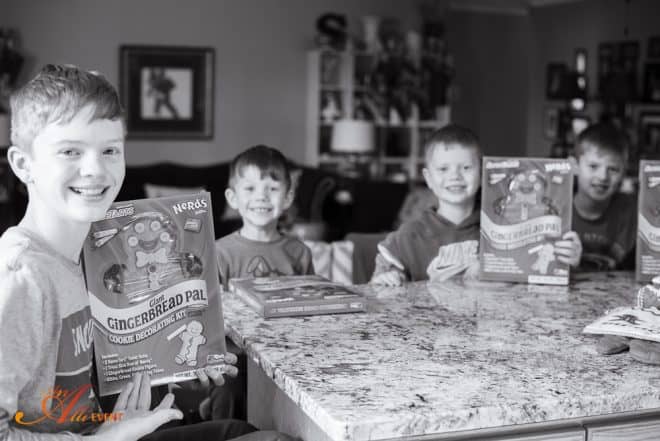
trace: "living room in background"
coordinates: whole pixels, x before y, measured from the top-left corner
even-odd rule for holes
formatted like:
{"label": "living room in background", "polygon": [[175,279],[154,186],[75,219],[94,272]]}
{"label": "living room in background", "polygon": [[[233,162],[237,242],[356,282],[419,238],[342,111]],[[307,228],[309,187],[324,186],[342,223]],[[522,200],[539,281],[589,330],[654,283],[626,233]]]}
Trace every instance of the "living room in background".
{"label": "living room in background", "polygon": [[120,90],[122,101],[126,107],[127,135],[129,139],[209,139],[213,137],[214,81],[214,49],[205,47],[135,46],[124,45],[120,47]]}
{"label": "living room in background", "polygon": [[[346,16],[334,14],[326,14],[320,17],[317,26],[316,48],[308,53],[307,124],[306,163],[349,176],[382,179],[397,182],[420,182],[423,163],[423,142],[428,135],[450,122],[451,85],[454,71],[453,58],[447,47],[444,24],[440,11],[431,11],[423,15],[424,22],[421,30],[403,29],[396,19],[371,16],[361,17],[362,29],[355,31],[346,28]],[[326,28],[329,21],[333,22],[332,33]]]}

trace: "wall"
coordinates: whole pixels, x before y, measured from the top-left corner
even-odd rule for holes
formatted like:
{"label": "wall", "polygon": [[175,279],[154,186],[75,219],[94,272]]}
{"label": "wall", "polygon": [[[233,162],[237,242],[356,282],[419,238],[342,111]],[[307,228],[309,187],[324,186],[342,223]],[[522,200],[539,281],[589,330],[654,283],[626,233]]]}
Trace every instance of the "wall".
{"label": "wall", "polygon": [[454,121],[474,129],[481,139],[485,155],[524,155],[526,150],[526,129],[529,77],[530,37],[531,33],[529,16],[523,14],[453,11],[448,18],[448,42],[455,57],[456,71],[455,79],[457,90],[453,112]]}
{"label": "wall", "polygon": [[[543,136],[543,111],[548,106],[559,107],[561,102],[548,102],[545,98],[545,71],[547,63],[558,61],[573,66],[573,55],[576,48],[586,48],[588,53],[587,67],[590,97],[592,102],[587,109],[589,114],[597,114],[597,107],[594,103],[597,85],[597,49],[600,42],[611,41],[636,40],[640,41],[640,61],[638,67],[639,76],[638,83],[641,88],[648,36],[659,35],[658,20],[660,16],[660,3],[656,0],[630,0],[626,9],[626,0],[587,0],[583,1],[546,7],[532,8],[531,25],[533,29],[532,71],[530,76],[529,111],[527,119],[527,153],[532,156],[545,156],[550,152],[551,141]],[[623,35],[626,22],[629,29],[628,36]]]}
{"label": "wall", "polygon": [[123,44],[149,44],[211,46],[216,50],[214,139],[207,141],[127,141],[127,163],[132,165],[152,163],[164,160],[190,164],[205,164],[227,160],[250,145],[265,143],[278,147],[294,160],[303,161],[305,148],[306,62],[305,52],[313,46],[316,17],[329,11],[346,13],[351,19],[351,29],[358,33],[360,15],[398,16],[405,28],[418,28],[421,18],[417,5],[420,1],[376,0],[192,0],[185,2],[171,0],[57,0],[2,0],[0,26],[10,26],[19,30],[22,39],[20,47],[28,59],[21,79],[30,78],[41,65],[48,62],[77,64],[84,68],[101,70],[114,85],[118,83],[118,47]]}

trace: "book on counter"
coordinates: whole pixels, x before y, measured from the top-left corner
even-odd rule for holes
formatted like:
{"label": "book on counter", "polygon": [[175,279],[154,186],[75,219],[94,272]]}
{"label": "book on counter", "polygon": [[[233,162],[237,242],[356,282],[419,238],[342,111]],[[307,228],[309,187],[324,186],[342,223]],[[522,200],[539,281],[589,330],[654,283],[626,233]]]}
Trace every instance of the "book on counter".
{"label": "book on counter", "polygon": [[480,276],[481,280],[520,282],[557,285],[567,285],[569,280],[569,265],[558,261],[553,245],[571,228],[573,177],[569,161],[564,159],[498,157],[483,157],[479,258],[480,262]]}
{"label": "book on counter", "polygon": [[361,312],[366,311],[367,301],[365,295],[357,289],[339,283],[333,282],[322,276],[316,275],[303,275],[301,276],[287,276],[252,278],[237,278],[229,280],[229,289],[233,292],[249,306],[265,318],[295,316]]}
{"label": "book on counter", "polygon": [[612,310],[584,328],[583,333],[590,334],[599,334],[616,335],[652,341],[660,342],[660,311],[656,308],[620,307]]}
{"label": "book on counter", "polygon": [[149,372],[152,385],[195,379],[199,368],[222,363],[226,352],[220,287],[217,270],[210,193],[202,192],[196,194],[118,202],[111,206],[104,219],[93,223],[84,246],[84,263],[92,316],[94,320],[93,335],[100,396],[116,393],[139,372]]}

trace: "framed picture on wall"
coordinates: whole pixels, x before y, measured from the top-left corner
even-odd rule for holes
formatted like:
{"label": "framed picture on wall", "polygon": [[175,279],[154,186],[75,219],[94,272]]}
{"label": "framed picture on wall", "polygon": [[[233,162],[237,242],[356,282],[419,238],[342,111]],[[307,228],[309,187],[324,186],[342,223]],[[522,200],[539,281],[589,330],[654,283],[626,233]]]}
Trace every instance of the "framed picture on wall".
{"label": "framed picture on wall", "polygon": [[559,129],[559,109],[555,107],[548,107],[544,109],[544,113],[543,124],[544,134],[547,139],[554,140],[557,138]]}
{"label": "framed picture on wall", "polygon": [[563,63],[548,63],[546,70],[546,98],[550,100],[561,100],[565,99],[565,90],[566,78],[568,71],[568,66]]}
{"label": "framed picture on wall", "polygon": [[628,41],[606,42],[598,44],[598,91],[600,98],[609,101],[624,101],[633,100],[638,98],[638,68],[640,52],[640,45],[639,41],[633,40]]}
{"label": "framed picture on wall", "polygon": [[643,97],[645,102],[654,103],[660,103],[660,63],[645,63],[644,80],[644,95]]}
{"label": "framed picture on wall", "polygon": [[660,159],[660,112],[642,112],[640,115],[640,142],[645,159]]}
{"label": "framed picture on wall", "polygon": [[653,36],[648,39],[647,58],[652,59],[660,59],[660,36]]}
{"label": "framed picture on wall", "polygon": [[214,80],[214,49],[202,47],[138,46],[125,45],[120,47],[120,91],[122,102],[126,109],[127,137],[132,139],[208,139],[213,137]]}

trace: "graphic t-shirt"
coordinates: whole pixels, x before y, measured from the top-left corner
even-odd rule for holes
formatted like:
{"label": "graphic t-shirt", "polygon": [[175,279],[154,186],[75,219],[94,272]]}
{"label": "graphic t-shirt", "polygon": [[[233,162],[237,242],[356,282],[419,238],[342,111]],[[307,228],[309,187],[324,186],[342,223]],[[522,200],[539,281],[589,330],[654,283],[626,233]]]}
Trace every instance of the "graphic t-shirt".
{"label": "graphic t-shirt", "polygon": [[459,270],[465,269],[477,259],[479,236],[479,226],[480,212],[477,208],[469,217],[459,224],[455,224],[438,214],[436,208],[432,207],[423,211],[419,217],[405,223],[396,231],[389,234],[384,241],[379,244],[379,250],[402,264],[409,280],[414,281],[438,277],[443,278],[442,273],[455,273]]}
{"label": "graphic t-shirt", "polygon": [[578,271],[603,271],[619,269],[624,260],[633,252],[636,240],[637,222],[637,205],[635,197],[617,192],[613,197],[609,206],[600,218],[593,220],[584,219],[574,207],[572,219],[572,228],[579,236],[583,247],[583,251]]}
{"label": "graphic t-shirt", "polygon": [[270,242],[253,241],[242,236],[237,231],[216,241],[216,248],[218,260],[218,267],[223,287],[227,289],[229,279],[241,277],[266,277],[288,275],[303,275],[314,274],[311,252],[307,246],[296,238],[283,235],[277,240]]}
{"label": "graphic t-shirt", "polygon": [[[11,423],[10,432],[22,430],[41,432],[63,432],[86,433],[99,425],[90,421],[90,415],[101,411],[91,386],[92,348],[92,322],[86,287],[81,267],[58,253],[36,235],[18,226],[7,230],[0,239],[0,333],[2,340],[0,347],[0,408],[5,410]],[[24,412],[22,421],[35,424],[23,425],[13,422],[16,411]],[[6,423],[0,416],[0,428]]]}

